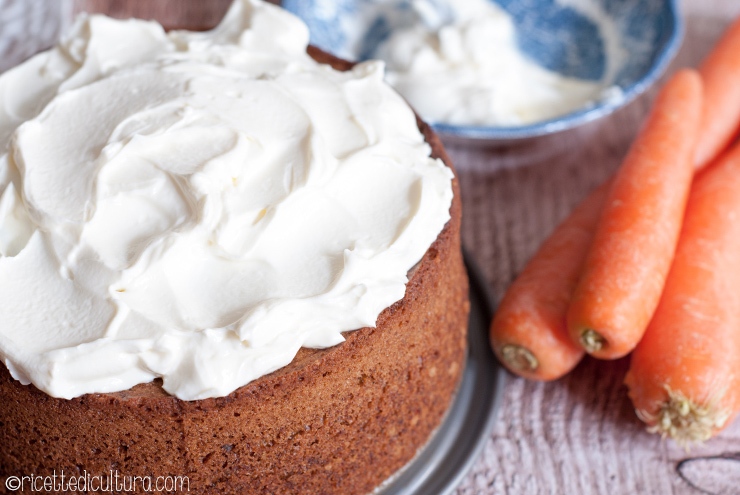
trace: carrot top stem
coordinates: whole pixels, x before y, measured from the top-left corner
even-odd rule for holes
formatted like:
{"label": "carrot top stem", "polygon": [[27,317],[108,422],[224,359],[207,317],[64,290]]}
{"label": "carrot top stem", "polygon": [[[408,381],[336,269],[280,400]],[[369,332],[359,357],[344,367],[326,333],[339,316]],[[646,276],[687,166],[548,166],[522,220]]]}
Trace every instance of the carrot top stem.
{"label": "carrot top stem", "polygon": [[656,415],[640,410],[636,411],[641,420],[655,424],[647,429],[652,433],[658,433],[665,437],[670,437],[685,448],[692,443],[707,441],[717,430],[723,427],[731,413],[721,408],[717,399],[719,395],[703,404],[697,403],[679,391],[675,391],[666,386],[665,387],[668,398],[661,406]]}
{"label": "carrot top stem", "polygon": [[508,344],[503,346],[501,351],[503,359],[507,362],[505,363],[516,370],[525,371],[535,371],[539,366],[538,358],[529,350],[522,346],[513,344]]}
{"label": "carrot top stem", "polygon": [[589,353],[596,352],[600,350],[604,347],[606,343],[606,339],[599,333],[592,329],[585,329],[581,334],[580,338],[580,342],[584,349]]}

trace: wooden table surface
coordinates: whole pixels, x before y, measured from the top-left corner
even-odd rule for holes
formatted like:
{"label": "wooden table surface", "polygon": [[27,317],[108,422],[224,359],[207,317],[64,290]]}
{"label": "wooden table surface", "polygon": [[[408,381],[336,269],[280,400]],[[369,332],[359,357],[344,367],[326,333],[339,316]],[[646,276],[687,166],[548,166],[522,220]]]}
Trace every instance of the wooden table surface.
{"label": "wooden table surface", "polygon": [[[629,359],[601,363],[587,357],[568,377],[551,384],[534,383],[508,375],[502,407],[481,456],[456,492],[460,494],[677,494],[740,494],[740,420],[715,439],[688,452],[645,431],[643,424],[636,418],[622,383]],[[588,191],[605,179],[618,166],[655,93],[651,92],[606,119],[566,133],[505,148],[477,149],[449,146],[449,151],[460,173],[464,206],[463,241],[482,267],[497,299],[550,231]],[[179,2],[131,0],[59,0],[64,12],[105,9],[117,16],[134,15],[157,18],[168,26],[182,27],[216,23],[230,0]],[[668,72],[683,66],[696,66],[728,24],[740,11],[740,0],[682,0],[682,10],[687,29],[683,47]],[[0,46],[0,71],[23,57],[30,48],[12,40]],[[0,7],[16,6],[31,0],[0,0]],[[35,0],[48,9],[53,0]],[[46,36],[57,27],[43,27]]]}
{"label": "wooden table surface", "polygon": [[[740,494],[740,420],[718,437],[687,452],[671,442],[646,432],[643,424],[637,419],[622,382],[629,364],[628,358],[610,362],[586,358],[570,375],[554,383],[543,384],[509,376],[506,382],[503,405],[483,453],[459,488],[457,494],[654,494],[659,495]],[[463,241],[484,269],[497,299],[559,220],[596,185],[605,180],[620,163],[654,95],[653,91],[606,119],[560,136],[540,139],[521,146],[495,150],[477,150],[447,147],[460,172],[464,205]],[[740,15],[740,0],[683,0],[681,7],[687,26],[683,45],[668,73],[685,66],[696,66],[735,16]]]}

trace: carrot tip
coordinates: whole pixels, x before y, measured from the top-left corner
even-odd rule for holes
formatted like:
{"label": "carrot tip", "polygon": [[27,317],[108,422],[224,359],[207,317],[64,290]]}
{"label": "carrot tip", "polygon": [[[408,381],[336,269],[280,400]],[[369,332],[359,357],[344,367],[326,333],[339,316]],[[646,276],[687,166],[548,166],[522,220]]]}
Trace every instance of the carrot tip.
{"label": "carrot tip", "polygon": [[604,347],[606,343],[606,339],[601,335],[595,331],[591,329],[585,329],[581,334],[580,339],[580,343],[585,350],[589,353],[596,352],[600,350]]}
{"label": "carrot tip", "polygon": [[521,346],[513,344],[507,344],[502,347],[501,352],[503,359],[507,365],[517,371],[535,371],[539,366],[538,360],[532,352]]}
{"label": "carrot tip", "polygon": [[638,417],[647,423],[653,425],[648,428],[649,433],[657,433],[664,437],[669,437],[688,450],[689,444],[707,441],[717,430],[721,429],[730,416],[729,412],[719,406],[718,396],[708,401],[704,404],[699,404],[677,391],[673,391],[665,386],[668,398],[660,407],[657,413],[649,413],[643,410],[636,410]]}

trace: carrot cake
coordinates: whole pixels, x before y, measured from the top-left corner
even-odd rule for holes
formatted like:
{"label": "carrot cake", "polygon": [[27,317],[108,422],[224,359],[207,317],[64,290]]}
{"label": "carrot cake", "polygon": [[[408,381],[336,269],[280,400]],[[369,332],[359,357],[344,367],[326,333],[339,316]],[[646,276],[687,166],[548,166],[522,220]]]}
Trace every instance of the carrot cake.
{"label": "carrot cake", "polygon": [[187,477],[188,489],[197,493],[368,493],[410,460],[442,420],[464,369],[467,317],[467,281],[460,253],[460,204],[457,183],[440,142],[384,80],[381,62],[351,65],[309,47],[307,26],[284,10],[257,0],[237,0],[220,26],[209,32],[166,31],[152,21],[81,17],[64,42],[0,76],[0,360],[0,477],[65,473],[69,476]]}

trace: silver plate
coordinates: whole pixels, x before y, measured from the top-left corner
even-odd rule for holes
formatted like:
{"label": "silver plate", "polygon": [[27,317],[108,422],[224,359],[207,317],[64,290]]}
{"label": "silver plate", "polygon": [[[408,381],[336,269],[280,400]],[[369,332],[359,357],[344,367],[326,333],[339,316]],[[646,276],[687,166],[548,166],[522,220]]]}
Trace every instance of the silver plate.
{"label": "silver plate", "polygon": [[443,422],[427,445],[404,469],[385,484],[376,494],[383,495],[444,495],[452,493],[469,471],[482,450],[490,434],[502,396],[505,374],[493,354],[488,339],[489,327],[493,312],[492,301],[483,275],[467,252],[465,261],[470,281],[470,299],[471,305],[468,332],[468,356],[463,378],[453,403]]}

